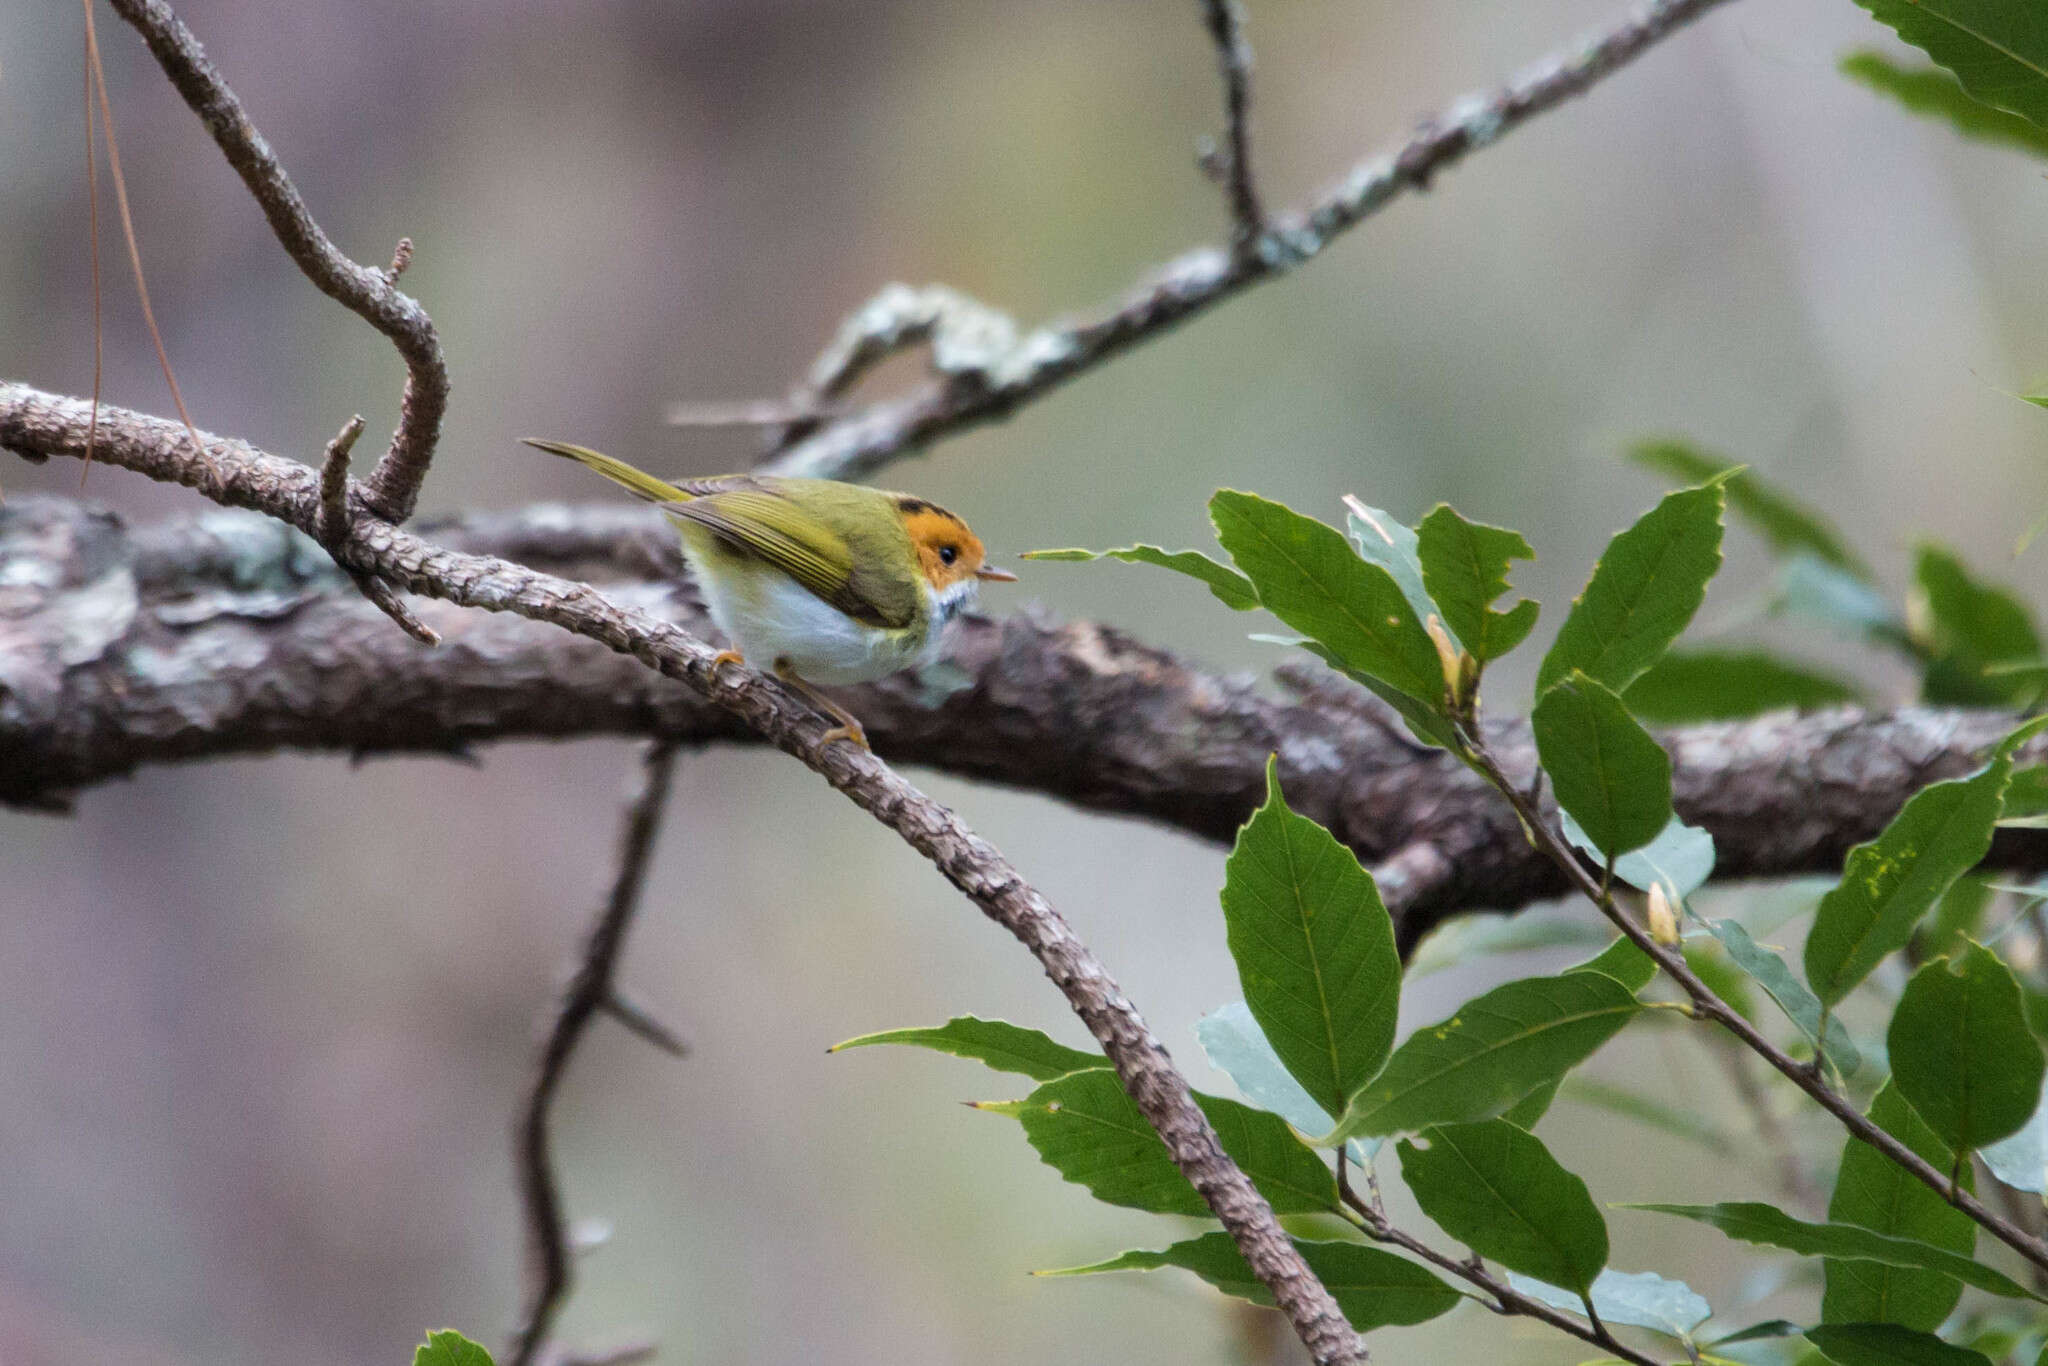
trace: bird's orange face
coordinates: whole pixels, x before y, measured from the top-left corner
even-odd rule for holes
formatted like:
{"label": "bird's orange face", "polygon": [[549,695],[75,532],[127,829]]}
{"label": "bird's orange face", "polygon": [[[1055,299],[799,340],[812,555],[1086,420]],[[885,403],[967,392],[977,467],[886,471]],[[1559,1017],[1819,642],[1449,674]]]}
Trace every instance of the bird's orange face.
{"label": "bird's orange face", "polygon": [[958,516],[924,500],[906,496],[898,499],[897,507],[917,555],[922,574],[934,591],[943,594],[950,588],[976,580],[1015,581],[1015,574],[988,565],[984,545]]}

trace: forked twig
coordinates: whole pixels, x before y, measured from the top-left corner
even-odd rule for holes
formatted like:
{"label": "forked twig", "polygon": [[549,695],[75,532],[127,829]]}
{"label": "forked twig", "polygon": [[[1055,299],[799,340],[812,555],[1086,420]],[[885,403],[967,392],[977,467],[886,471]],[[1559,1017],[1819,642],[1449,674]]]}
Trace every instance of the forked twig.
{"label": "forked twig", "polygon": [[671,790],[676,747],[657,741],[646,752],[641,784],[628,805],[621,831],[616,872],[605,901],[586,932],[574,968],[552,1010],[514,1130],[515,1166],[526,1227],[525,1283],[522,1318],[507,1349],[508,1366],[533,1366],[571,1283],[572,1258],[547,1136],[548,1111],[571,1057],[590,1021],[616,998],[614,979],[631,921],[638,907],[663,810]]}

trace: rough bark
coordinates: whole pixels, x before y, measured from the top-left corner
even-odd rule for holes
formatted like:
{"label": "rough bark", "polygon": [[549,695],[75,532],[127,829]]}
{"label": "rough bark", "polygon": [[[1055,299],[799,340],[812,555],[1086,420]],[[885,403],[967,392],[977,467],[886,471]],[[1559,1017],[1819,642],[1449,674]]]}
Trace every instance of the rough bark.
{"label": "rough bark", "polygon": [[[154,763],[293,749],[355,753],[449,753],[494,740],[633,734],[688,743],[758,740],[732,713],[625,656],[537,622],[415,598],[410,605],[445,638],[435,650],[417,646],[358,594],[319,546],[270,519],[221,511],[138,530],[71,500],[16,498],[0,516],[0,801],[58,806],[75,791]],[[961,622],[937,677],[898,679],[845,693],[884,757],[1047,793],[1085,807],[1151,818],[1213,840],[1227,840],[1262,797],[1265,756],[1277,752],[1290,804],[1329,826],[1386,880],[1408,942],[1456,908],[1515,906],[1566,890],[1554,867],[1526,844],[1508,807],[1470,771],[1407,740],[1377,701],[1331,676],[1290,669],[1292,696],[1202,671],[1109,627],[1023,615]],[[1721,877],[1830,873],[1923,783],[1964,772],[2012,720],[2007,715],[1912,708],[1881,714],[1845,708],[1666,731],[1680,813],[1715,834]],[[423,527],[442,544],[604,584],[607,597],[698,632],[706,626],[659,515],[628,509],[547,506]],[[1993,852],[2008,867],[2048,867],[2048,838],[2012,831]],[[1529,773],[1534,755],[1521,722],[1502,722],[1491,735],[1511,772]]]}

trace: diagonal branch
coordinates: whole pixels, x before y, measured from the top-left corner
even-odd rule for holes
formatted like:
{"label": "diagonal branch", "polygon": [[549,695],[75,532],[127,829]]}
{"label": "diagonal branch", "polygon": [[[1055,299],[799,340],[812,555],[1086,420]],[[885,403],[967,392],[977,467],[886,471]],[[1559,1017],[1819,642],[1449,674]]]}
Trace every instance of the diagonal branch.
{"label": "diagonal branch", "polygon": [[[1681,27],[1728,0],[1652,0],[1619,22],[1540,61],[1499,87],[1467,96],[1421,126],[1395,149],[1356,167],[1342,182],[1310,204],[1273,220],[1248,249],[1198,248],[1157,269],[1117,306],[1092,318],[1039,327],[976,371],[938,374],[906,396],[884,400],[827,422],[792,427],[770,467],[777,473],[851,479],[865,477],[897,457],[956,432],[997,419],[1253,285],[1275,278],[1321,253],[1335,238],[1406,193],[1424,191],[1436,174],[1531,119],[1583,93]],[[1211,15],[1230,0],[1203,0]]]}
{"label": "diagonal branch", "polygon": [[316,222],[269,144],[251,121],[236,94],[218,74],[196,37],[163,0],[108,0],[117,13],[139,32],[172,84],[204,124],[265,215],[285,251],[317,288],[353,311],[394,343],[408,370],[399,423],[387,451],[364,486],[365,505],[387,521],[402,522],[410,516],[437,443],[450,389],[447,367],[432,319],[417,301],[396,287],[396,279],[411,255],[410,240],[402,242],[389,269],[368,268],[343,255]]}
{"label": "diagonal branch", "polygon": [[615,975],[628,929],[639,904],[662,813],[671,788],[676,750],[659,741],[648,748],[640,788],[629,803],[621,830],[617,869],[609,894],[585,935],[574,971],[565,983],[536,1056],[534,1071],[514,1128],[515,1168],[526,1225],[524,1302],[521,1321],[506,1352],[509,1366],[530,1366],[545,1341],[572,1279],[571,1252],[549,1146],[548,1113],[569,1061],[589,1023],[616,998]]}
{"label": "diagonal branch", "polygon": [[1250,252],[1266,229],[1265,215],[1255,185],[1250,154],[1250,85],[1253,60],[1250,45],[1244,34],[1244,12],[1239,0],[1202,0],[1205,25],[1217,50],[1225,90],[1226,146],[1217,153],[1216,171],[1227,187],[1234,226],[1232,245],[1235,252]]}
{"label": "diagonal branch", "polygon": [[[1027,946],[1102,1047],[1125,1088],[1321,1366],[1346,1366],[1368,1360],[1364,1347],[1280,1225],[1267,1201],[1226,1153],[1170,1057],[1106,969],[1045,898],[994,848],[945,807],[909,784],[872,753],[851,745],[825,743],[826,725],[811,706],[761,673],[728,666],[711,646],[668,621],[610,599],[591,587],[501,560],[437,546],[390,523],[371,522],[338,551],[344,565],[460,606],[516,614],[586,637],[681,682],[808,767],[916,849],[978,908]],[[97,455],[104,463],[201,490],[218,502],[261,512],[311,534],[320,516],[319,474],[308,466],[266,454],[240,441],[202,436],[210,467],[179,448],[177,426],[119,408],[102,410]],[[20,386],[0,384],[0,447],[82,458],[90,406],[74,399],[47,400]]]}

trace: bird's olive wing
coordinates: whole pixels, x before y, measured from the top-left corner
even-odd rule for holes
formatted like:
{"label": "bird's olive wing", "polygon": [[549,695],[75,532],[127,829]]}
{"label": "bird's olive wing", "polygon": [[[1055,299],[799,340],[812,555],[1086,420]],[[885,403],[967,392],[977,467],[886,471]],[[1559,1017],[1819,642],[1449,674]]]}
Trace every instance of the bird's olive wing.
{"label": "bird's olive wing", "polygon": [[732,548],[757,557],[794,579],[811,592],[856,619],[872,625],[898,628],[908,624],[908,617],[878,603],[860,590],[854,554],[847,542],[824,521],[778,493],[756,487],[731,487],[683,502],[667,504],[664,509],[670,516],[706,527]]}

